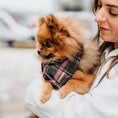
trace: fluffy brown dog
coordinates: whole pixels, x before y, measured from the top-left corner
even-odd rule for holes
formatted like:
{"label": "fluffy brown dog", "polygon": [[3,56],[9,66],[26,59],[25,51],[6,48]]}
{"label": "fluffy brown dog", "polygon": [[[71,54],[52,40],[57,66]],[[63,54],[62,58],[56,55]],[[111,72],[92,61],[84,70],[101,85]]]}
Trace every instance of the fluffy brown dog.
{"label": "fluffy brown dog", "polygon": [[[91,86],[91,85],[95,78],[95,76],[93,73],[96,68],[100,63],[100,54],[98,50],[98,47],[94,41],[86,40],[87,36],[86,29],[86,24],[81,21],[76,20],[71,18],[58,18],[53,15],[49,15],[45,18],[40,18],[39,21],[39,29],[37,33],[37,47],[38,55],[39,59],[43,62],[43,78],[45,74],[46,75],[44,71],[46,70],[48,66],[47,64],[55,66],[54,63],[49,63],[54,61],[61,60],[61,61],[64,59],[69,60],[73,65],[73,61],[77,66],[76,71],[72,73],[75,73],[68,79],[67,84],[65,81],[63,85],[64,86],[59,87],[59,89],[60,97],[63,98],[67,96],[70,92],[74,91],[80,94],[84,94],[88,92]],[[41,97],[40,99],[43,103],[49,100],[52,91],[54,86],[51,84],[55,81],[47,79],[42,79],[44,80]],[[79,58],[79,62],[74,62],[74,61],[73,57],[78,54],[80,56]],[[62,76],[65,76],[66,80],[67,79],[65,74],[66,72],[60,77],[62,80]],[[53,70],[55,71],[55,67],[50,74],[54,73]],[[75,67],[71,66],[70,68],[71,70]]]}

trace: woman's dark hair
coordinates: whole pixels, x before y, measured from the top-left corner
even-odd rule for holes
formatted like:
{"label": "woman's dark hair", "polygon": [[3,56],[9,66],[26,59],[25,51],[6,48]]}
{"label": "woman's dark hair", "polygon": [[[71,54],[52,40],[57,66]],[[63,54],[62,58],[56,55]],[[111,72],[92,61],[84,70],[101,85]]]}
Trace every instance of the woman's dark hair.
{"label": "woman's dark hair", "polygon": [[[102,54],[107,48],[109,48],[111,46],[112,46],[114,50],[114,43],[112,42],[103,41],[103,42],[100,46],[100,50]],[[113,56],[109,59],[113,58],[112,59],[111,63],[107,71],[107,76],[109,79],[109,72],[113,65],[117,64],[118,62],[118,56]],[[99,0],[93,0],[92,10],[94,14],[96,14],[97,6]],[[97,39],[99,43],[100,41],[99,42],[100,39],[100,31],[98,29]],[[106,63],[105,61],[104,65]]]}

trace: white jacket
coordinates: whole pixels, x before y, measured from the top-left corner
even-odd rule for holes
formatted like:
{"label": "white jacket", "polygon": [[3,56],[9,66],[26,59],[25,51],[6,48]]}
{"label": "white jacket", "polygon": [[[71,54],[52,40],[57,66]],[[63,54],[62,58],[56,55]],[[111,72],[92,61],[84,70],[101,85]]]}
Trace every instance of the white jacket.
{"label": "white jacket", "polygon": [[[49,101],[43,104],[40,101],[40,97],[39,99],[41,87],[41,83],[40,79],[36,79],[28,88],[25,100],[25,104],[27,108],[41,118],[118,118],[118,64],[116,65],[111,69],[109,74],[110,78],[109,80],[106,76],[100,82],[100,79],[106,71],[111,61],[110,59],[104,66],[103,66],[101,71],[98,71],[97,76],[91,88],[90,92],[84,95],[81,95],[74,92],[70,93],[66,98],[62,99],[59,98],[59,94],[58,91],[54,90],[53,91],[51,97]],[[118,49],[116,49],[109,53],[109,51],[107,50],[105,55],[105,59],[112,56],[118,55]]]}

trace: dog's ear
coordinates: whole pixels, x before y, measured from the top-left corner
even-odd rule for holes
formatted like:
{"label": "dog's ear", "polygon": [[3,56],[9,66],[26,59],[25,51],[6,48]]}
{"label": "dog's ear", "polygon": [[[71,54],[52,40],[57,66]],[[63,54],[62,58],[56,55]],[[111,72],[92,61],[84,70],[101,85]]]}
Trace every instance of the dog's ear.
{"label": "dog's ear", "polygon": [[64,27],[64,26],[60,28],[60,32],[64,35],[68,37],[70,36],[70,34],[68,30]]}
{"label": "dog's ear", "polygon": [[53,15],[51,14],[46,17],[46,21],[47,27],[51,30],[57,29],[58,27],[58,25],[56,17]]}
{"label": "dog's ear", "polygon": [[39,19],[39,23],[38,21],[40,27],[45,21],[46,20],[42,17],[40,18]]}

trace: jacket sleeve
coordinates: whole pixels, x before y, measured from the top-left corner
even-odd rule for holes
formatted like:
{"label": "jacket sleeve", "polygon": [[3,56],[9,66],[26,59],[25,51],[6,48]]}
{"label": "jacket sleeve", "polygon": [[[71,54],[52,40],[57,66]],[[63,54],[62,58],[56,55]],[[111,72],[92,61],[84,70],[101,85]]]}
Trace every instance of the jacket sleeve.
{"label": "jacket sleeve", "polygon": [[25,100],[26,107],[32,112],[42,118],[118,118],[118,71],[114,67],[110,72],[110,79],[109,79],[105,76],[98,86],[90,90],[90,92],[84,95],[80,95],[74,92],[70,93],[66,98],[62,99],[59,98],[59,96],[58,91],[53,90],[51,97],[49,101],[43,104],[40,102],[39,98],[40,94],[41,86],[39,79],[36,80],[29,86]]}

